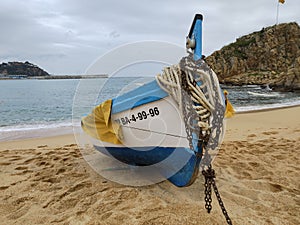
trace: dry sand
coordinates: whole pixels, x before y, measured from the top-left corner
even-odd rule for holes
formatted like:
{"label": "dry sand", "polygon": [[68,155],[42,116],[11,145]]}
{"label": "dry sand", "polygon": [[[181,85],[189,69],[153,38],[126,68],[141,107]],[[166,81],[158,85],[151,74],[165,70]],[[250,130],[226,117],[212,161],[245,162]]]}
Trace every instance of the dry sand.
{"label": "dry sand", "polygon": [[[65,136],[0,143],[0,224],[135,224],[168,224],[172,225],[181,224],[226,224],[222,214],[213,195],[213,211],[208,215],[204,208],[203,179],[201,175],[192,186],[185,188],[178,188],[166,181],[161,183],[144,187],[129,187],[120,185],[104,179],[93,171],[83,159],[74,139],[70,134]],[[228,120],[226,138],[214,163],[217,176],[217,183],[227,209],[234,224],[296,224],[300,224],[300,158],[299,154],[300,144],[300,106],[291,108],[243,114],[239,114]]]}

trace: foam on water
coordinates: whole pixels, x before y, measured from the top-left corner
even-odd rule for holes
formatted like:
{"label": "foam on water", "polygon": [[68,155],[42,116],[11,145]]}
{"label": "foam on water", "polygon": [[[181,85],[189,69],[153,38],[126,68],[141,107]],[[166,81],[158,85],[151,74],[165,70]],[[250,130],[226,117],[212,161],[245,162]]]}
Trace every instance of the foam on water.
{"label": "foam on water", "polygon": [[74,129],[74,125],[76,128],[80,127],[80,121],[70,122],[71,121],[66,121],[64,122],[49,123],[31,124],[25,124],[13,126],[8,126],[0,127],[0,141],[6,141],[22,139],[35,138],[46,137],[62,135],[67,134],[72,134]]}
{"label": "foam on water", "polygon": [[275,104],[262,105],[257,105],[241,106],[235,107],[236,112],[247,112],[263,110],[274,109],[289,107],[295,106],[299,106],[300,104],[300,100],[296,100],[292,102],[274,103]]}

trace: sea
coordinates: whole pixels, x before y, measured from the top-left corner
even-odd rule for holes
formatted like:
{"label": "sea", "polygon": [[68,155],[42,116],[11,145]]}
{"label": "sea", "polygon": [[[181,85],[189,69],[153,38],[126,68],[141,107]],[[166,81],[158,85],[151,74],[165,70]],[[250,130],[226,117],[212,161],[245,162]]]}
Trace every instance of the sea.
{"label": "sea", "polygon": [[[0,141],[4,141],[28,138],[68,134],[73,132],[74,127],[80,127],[80,118],[85,115],[91,112],[92,108],[106,99],[113,98],[133,88],[141,86],[155,78],[131,77],[114,77],[112,78],[88,79],[34,80],[29,79],[19,80],[0,80]],[[289,106],[300,105],[300,93],[286,92],[276,92],[256,85],[236,86],[222,86],[222,89],[226,89],[229,93],[229,99],[237,112],[246,112],[256,110],[270,109]]]}

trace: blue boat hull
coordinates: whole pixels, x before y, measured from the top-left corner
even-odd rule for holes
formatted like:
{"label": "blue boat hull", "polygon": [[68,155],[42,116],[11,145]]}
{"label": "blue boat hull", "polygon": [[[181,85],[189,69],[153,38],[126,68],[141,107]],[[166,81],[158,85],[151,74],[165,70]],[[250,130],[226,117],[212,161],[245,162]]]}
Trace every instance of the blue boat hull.
{"label": "blue boat hull", "polygon": [[[134,166],[154,166],[158,169],[162,176],[167,177],[165,178],[178,187],[183,187],[188,186],[193,183],[197,175],[199,170],[199,166],[201,159],[195,155],[195,153],[185,148],[159,147],[152,147],[151,150],[145,151],[142,147],[131,149],[133,148],[119,147],[106,147],[94,146],[97,150],[126,164]],[[180,159],[187,159],[187,161],[180,169],[175,165],[180,165]],[[172,153],[173,155],[176,149],[176,156],[172,157]],[[166,159],[170,157],[170,160],[166,160]]]}

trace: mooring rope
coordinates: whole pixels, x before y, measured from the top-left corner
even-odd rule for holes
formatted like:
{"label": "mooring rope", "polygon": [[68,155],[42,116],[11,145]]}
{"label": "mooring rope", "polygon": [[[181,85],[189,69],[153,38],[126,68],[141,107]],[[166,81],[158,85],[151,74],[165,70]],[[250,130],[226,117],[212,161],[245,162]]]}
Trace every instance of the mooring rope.
{"label": "mooring rope", "polygon": [[[186,76],[187,83],[191,94],[191,98],[193,102],[193,107],[198,115],[200,119],[198,122],[198,126],[204,130],[208,130],[210,127],[209,123],[209,119],[211,112],[214,108],[209,101],[201,89],[206,84],[202,84],[202,86],[196,86],[192,84],[194,80],[191,73],[183,74],[181,70],[179,65],[172,65],[172,66],[164,68],[163,73],[156,75],[156,79],[161,88],[167,92],[174,100],[178,105],[181,114],[183,114],[182,88],[182,82],[181,75]],[[209,76],[206,73],[205,76]]]}

